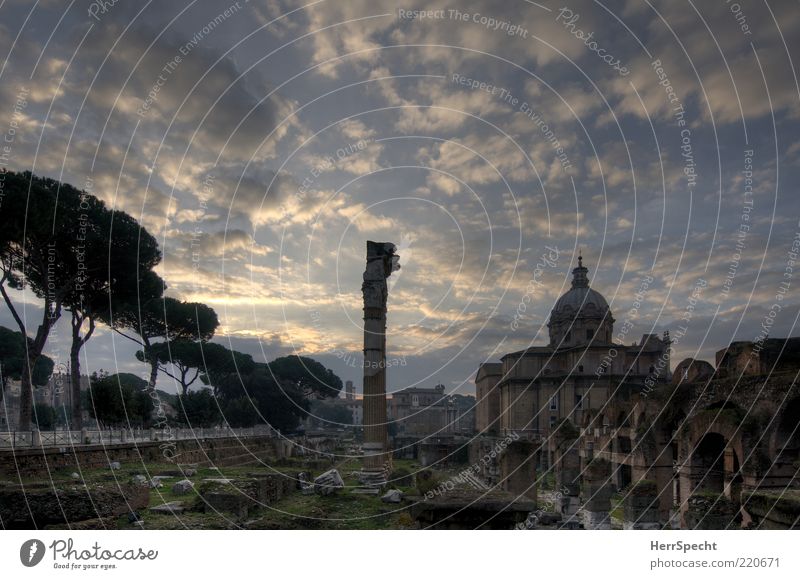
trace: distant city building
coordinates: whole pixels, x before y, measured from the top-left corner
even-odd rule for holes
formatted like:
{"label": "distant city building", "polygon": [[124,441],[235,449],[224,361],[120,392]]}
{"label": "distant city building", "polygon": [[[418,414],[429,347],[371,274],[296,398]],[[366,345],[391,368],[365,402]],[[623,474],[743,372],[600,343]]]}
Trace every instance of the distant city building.
{"label": "distant city building", "polygon": [[[68,373],[57,372],[52,374],[46,385],[34,388],[33,397],[33,403],[60,408],[64,406],[69,407],[71,398],[70,377]],[[13,430],[17,428],[20,408],[19,406],[21,390],[21,382],[17,380],[9,380],[0,406],[0,429]],[[81,391],[88,391],[90,384],[89,375],[81,375]],[[84,424],[90,424],[93,420],[84,409]]]}
{"label": "distant city building", "polygon": [[[309,415],[303,420],[303,424],[306,430],[334,430],[351,427],[360,427],[363,423],[363,407],[361,399],[356,399],[351,380],[346,382],[345,398],[339,398],[319,400],[314,401]],[[349,414],[351,422],[350,424],[337,424],[319,415],[325,413],[325,409],[341,408],[346,410]]]}
{"label": "distant city building", "polygon": [[457,434],[470,434],[474,432],[475,424],[474,398],[470,396],[456,395],[446,395],[444,386],[440,384],[432,388],[411,387],[393,393],[389,403],[389,415],[397,436],[413,436],[422,437],[434,435]]}
{"label": "distant city building", "polygon": [[785,339],[769,338],[759,342],[741,341],[732,342],[728,347],[716,352],[716,358],[717,372],[720,377],[748,375],[765,375],[779,368],[783,369],[800,368],[800,338],[791,338]]}
{"label": "distant city building", "polygon": [[355,396],[353,384],[352,380],[348,380],[345,384],[345,399],[349,401],[355,401]]}

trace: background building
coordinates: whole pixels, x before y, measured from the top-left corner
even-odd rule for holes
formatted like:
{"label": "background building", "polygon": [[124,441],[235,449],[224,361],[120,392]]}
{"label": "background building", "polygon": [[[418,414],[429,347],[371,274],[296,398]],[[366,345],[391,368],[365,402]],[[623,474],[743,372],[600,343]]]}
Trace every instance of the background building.
{"label": "background building", "polygon": [[[574,268],[571,289],[559,298],[551,312],[548,325],[550,341],[547,346],[532,347],[504,355],[499,363],[481,364],[476,375],[477,425],[480,432],[503,436],[512,433],[528,439],[548,438],[556,425],[565,419],[583,427],[608,425],[609,421],[600,411],[612,396],[624,396],[670,378],[670,340],[667,332],[661,337],[654,334],[644,334],[639,342],[627,346],[613,342],[614,318],[606,300],[601,294],[589,287],[588,272],[579,256],[578,267]],[[548,456],[542,456],[547,463],[551,462]]]}

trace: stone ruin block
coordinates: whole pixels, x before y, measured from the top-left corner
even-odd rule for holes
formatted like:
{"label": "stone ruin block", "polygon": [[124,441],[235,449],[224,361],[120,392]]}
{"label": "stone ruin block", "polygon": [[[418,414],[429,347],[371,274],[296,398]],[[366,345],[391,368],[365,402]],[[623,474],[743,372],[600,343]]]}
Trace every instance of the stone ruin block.
{"label": "stone ruin block", "polygon": [[623,528],[627,530],[654,530],[662,528],[659,518],[658,505],[658,492],[655,482],[648,480],[640,480],[631,487],[623,499]]}
{"label": "stone ruin block", "polygon": [[322,495],[329,495],[335,493],[340,489],[344,488],[344,481],[339,473],[336,469],[332,469],[327,471],[314,479],[314,488],[316,493]]}
{"label": "stone ruin block", "polygon": [[793,489],[786,489],[779,491],[745,491],[742,495],[742,504],[752,520],[749,524],[749,528],[776,530],[800,530],[800,491]]}
{"label": "stone ruin block", "polygon": [[555,463],[556,482],[558,490],[563,494],[571,496],[579,496],[580,492],[580,480],[581,472],[580,457],[577,448],[573,447],[569,449],[559,452]]}
{"label": "stone ruin block", "polygon": [[250,473],[251,477],[238,479],[209,479],[203,482],[198,491],[200,496],[197,505],[198,509],[208,512],[220,511],[232,513],[241,519],[246,518],[250,512],[258,508],[274,503],[287,494],[294,491],[295,481],[292,476],[272,473]]}
{"label": "stone ruin block", "polygon": [[610,516],[612,488],[610,483],[611,473],[611,465],[606,459],[595,459],[587,465],[584,474],[584,479],[582,487],[583,511],[583,519],[584,529],[603,530],[611,528],[611,520]]}
{"label": "stone ruin block", "polygon": [[194,483],[188,479],[184,479],[175,483],[172,487],[172,493],[180,495],[188,494],[192,492],[194,487]]}
{"label": "stone ruin block", "polygon": [[737,529],[741,528],[742,519],[739,505],[735,504],[723,494],[709,493],[697,493],[689,497],[687,508],[684,513],[682,527],[688,529],[708,530]]}
{"label": "stone ruin block", "polygon": [[247,475],[256,480],[257,500],[266,505],[272,504],[280,500],[285,496],[291,493],[296,489],[301,473],[293,474],[269,473],[250,473]]}
{"label": "stone ruin block", "polygon": [[131,484],[101,483],[78,484],[70,483],[59,487],[48,483],[32,483],[23,486],[12,484],[0,484],[0,519],[5,529],[26,529],[41,528],[52,525],[71,525],[78,522],[99,519],[112,519],[147,507],[149,503],[149,491],[145,486]]}
{"label": "stone ruin block", "polygon": [[583,511],[583,528],[589,530],[611,530],[611,518],[609,512],[601,512]]}
{"label": "stone ruin block", "polygon": [[558,509],[561,516],[561,528],[572,529],[580,528],[581,522],[578,513],[580,506],[580,496],[562,495],[557,500]]}

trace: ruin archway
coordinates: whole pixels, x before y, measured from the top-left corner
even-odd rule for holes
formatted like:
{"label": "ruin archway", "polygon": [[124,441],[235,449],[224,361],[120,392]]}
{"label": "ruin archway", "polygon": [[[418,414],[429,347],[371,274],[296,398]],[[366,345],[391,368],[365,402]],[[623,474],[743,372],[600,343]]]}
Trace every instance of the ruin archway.
{"label": "ruin archway", "polygon": [[729,448],[726,450],[725,463],[725,496],[736,504],[741,504],[741,494],[743,482],[743,477],[741,471],[741,464],[735,449]]}
{"label": "ruin archway", "polygon": [[774,451],[777,459],[781,462],[793,462],[800,458],[800,398],[795,398],[786,405],[781,413],[776,430],[775,443],[775,447]]}
{"label": "ruin archway", "polygon": [[722,494],[725,487],[725,458],[726,440],[722,435],[714,432],[707,432],[693,450],[691,457],[691,470],[696,482],[693,492],[705,492],[717,494]]}

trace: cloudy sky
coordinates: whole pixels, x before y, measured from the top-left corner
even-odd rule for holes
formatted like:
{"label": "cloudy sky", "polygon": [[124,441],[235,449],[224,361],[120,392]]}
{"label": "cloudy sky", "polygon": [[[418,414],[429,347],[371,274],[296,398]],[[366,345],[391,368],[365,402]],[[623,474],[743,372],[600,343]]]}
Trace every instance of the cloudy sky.
{"label": "cloudy sky", "polygon": [[[788,260],[800,228],[800,85],[800,12],[794,2],[588,2],[319,0],[307,4],[280,0],[115,2],[6,0],[0,4],[0,130],[10,148],[7,166],[89,187],[106,202],[137,217],[160,241],[165,256],[159,270],[175,297],[206,302],[218,311],[223,326],[215,339],[263,360],[290,353],[314,356],[360,388],[361,286],[366,239],[397,243],[403,268],[391,280],[388,323],[389,389],[444,383],[448,390],[469,393],[478,363],[547,340],[546,319],[555,300],[567,289],[580,247],[594,288],[606,296],[618,322],[635,324],[621,341],[688,326],[674,350],[673,364],[687,356],[709,359],[732,339],[755,339],[766,319],[773,337],[797,334],[799,274]],[[85,349],[84,369],[145,373],[126,341],[101,328]],[[47,351],[66,362],[68,325],[58,327]],[[702,279],[707,285],[685,325],[689,295]],[[631,313],[637,291],[652,277],[640,308]],[[18,293],[30,316],[40,305]],[[1,310],[0,324],[13,326],[7,311]]]}

